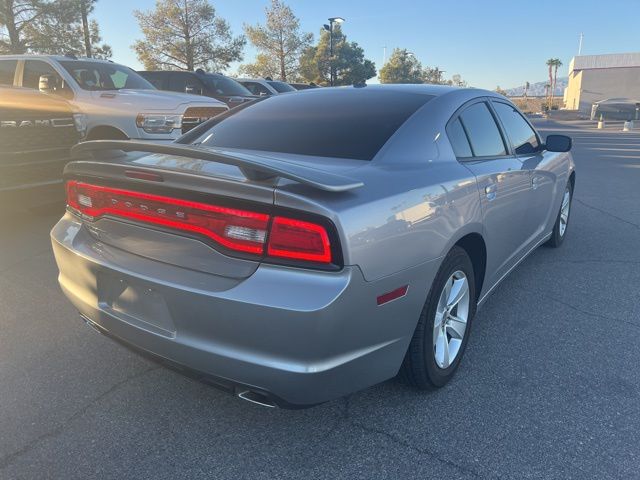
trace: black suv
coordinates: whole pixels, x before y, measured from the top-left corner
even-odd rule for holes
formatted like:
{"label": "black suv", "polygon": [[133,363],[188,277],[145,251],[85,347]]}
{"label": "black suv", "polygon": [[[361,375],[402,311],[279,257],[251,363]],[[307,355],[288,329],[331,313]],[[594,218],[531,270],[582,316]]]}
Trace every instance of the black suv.
{"label": "black suv", "polygon": [[227,104],[230,108],[258,98],[242,85],[236,81],[219,73],[208,73],[199,68],[196,72],[182,71],[139,71],[138,73],[160,90],[179,92],[202,95],[214,98]]}

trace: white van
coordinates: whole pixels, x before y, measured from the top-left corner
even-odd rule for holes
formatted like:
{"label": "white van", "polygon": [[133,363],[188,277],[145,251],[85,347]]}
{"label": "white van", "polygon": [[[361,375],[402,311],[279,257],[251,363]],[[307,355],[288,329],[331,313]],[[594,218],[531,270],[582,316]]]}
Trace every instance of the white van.
{"label": "white van", "polygon": [[130,68],[105,60],[78,58],[71,56],[31,55],[0,55],[0,85],[10,85],[34,89],[47,93],[61,96],[70,102],[83,117],[86,122],[86,140],[109,139],[136,139],[170,142],[205,120],[229,110],[224,103],[208,97],[179,93],[160,91]]}

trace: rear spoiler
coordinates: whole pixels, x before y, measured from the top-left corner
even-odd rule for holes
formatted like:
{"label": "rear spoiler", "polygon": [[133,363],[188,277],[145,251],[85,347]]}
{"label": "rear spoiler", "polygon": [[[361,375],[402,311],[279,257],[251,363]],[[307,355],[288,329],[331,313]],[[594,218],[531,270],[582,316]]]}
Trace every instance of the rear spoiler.
{"label": "rear spoiler", "polygon": [[257,181],[279,178],[289,179],[305,185],[329,192],[343,192],[364,186],[363,182],[341,175],[335,174],[272,158],[235,152],[223,151],[173,143],[165,144],[143,141],[119,140],[97,140],[79,143],[71,149],[73,156],[81,156],[88,153],[114,151],[156,153],[210,161],[238,167],[247,179]]}

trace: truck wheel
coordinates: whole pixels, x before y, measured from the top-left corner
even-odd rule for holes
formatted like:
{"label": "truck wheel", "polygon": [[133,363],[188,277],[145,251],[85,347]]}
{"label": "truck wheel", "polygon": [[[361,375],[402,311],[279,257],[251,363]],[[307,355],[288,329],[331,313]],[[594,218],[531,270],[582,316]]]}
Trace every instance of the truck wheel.
{"label": "truck wheel", "polygon": [[402,377],[410,384],[421,389],[432,389],[444,386],[453,376],[459,365],[469,337],[471,325],[476,309],[476,297],[473,265],[466,251],[456,245],[446,257],[437,274],[427,298],[418,323],[401,368]]}

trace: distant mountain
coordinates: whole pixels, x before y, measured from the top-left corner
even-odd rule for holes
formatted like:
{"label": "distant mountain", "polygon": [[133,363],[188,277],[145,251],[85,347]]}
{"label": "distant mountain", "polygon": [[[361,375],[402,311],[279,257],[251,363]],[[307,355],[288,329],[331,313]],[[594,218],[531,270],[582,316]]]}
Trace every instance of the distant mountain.
{"label": "distant mountain", "polygon": [[[535,96],[543,96],[546,94],[545,87],[548,83],[548,81],[541,81],[543,82],[531,83],[528,92],[528,96],[534,97]],[[564,94],[564,90],[567,86],[568,82],[568,77],[558,77],[556,83],[556,88],[554,94],[556,96],[561,96]],[[506,91],[508,96],[522,96],[524,93],[524,86],[520,86],[510,89],[506,89]]]}

